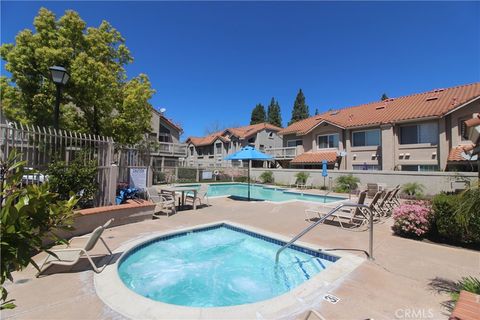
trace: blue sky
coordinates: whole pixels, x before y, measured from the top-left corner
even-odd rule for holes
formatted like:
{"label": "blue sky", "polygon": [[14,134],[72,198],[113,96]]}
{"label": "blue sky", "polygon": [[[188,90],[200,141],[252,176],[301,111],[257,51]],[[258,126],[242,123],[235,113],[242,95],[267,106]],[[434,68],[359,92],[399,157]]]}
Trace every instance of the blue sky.
{"label": "blue sky", "polygon": [[258,103],[268,104],[272,96],[278,99],[281,106],[284,125],[289,121],[294,98],[299,88],[303,89],[312,115],[316,107],[321,111],[378,100],[383,92],[393,97],[439,88],[480,81],[480,2],[243,2],[93,2],[15,2],[1,1],[1,43],[13,42],[15,35],[19,30],[32,27],[33,18],[42,6],[54,11],[59,18],[67,8],[78,11],[88,26],[98,26],[104,18],[122,33],[136,61],[127,67],[129,78],[142,72],[148,74],[156,93],[151,102],[154,106],[167,108],[167,116],[182,124],[185,130],[184,138],[190,135],[203,135],[205,128],[218,121],[228,126],[249,124],[251,109]]}

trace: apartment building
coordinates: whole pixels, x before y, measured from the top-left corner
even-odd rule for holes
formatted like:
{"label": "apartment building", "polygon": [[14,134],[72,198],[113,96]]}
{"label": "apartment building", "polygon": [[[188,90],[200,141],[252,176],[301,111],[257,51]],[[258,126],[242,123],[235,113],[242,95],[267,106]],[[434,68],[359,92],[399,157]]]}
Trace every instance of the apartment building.
{"label": "apartment building", "polygon": [[323,159],[327,161],[330,168],[350,170],[454,171],[477,171],[478,167],[475,156],[472,152],[473,142],[469,140],[466,122],[480,112],[480,83],[476,83],[436,90],[365,104],[328,112],[305,119],[282,129],[279,133],[283,138],[283,147],[269,150],[283,167],[320,168]]}
{"label": "apartment building", "polygon": [[148,136],[148,140],[156,142],[152,144],[151,154],[152,156],[152,167],[163,170],[164,167],[173,167],[184,164],[183,163],[187,154],[187,148],[186,144],[180,142],[180,138],[183,131],[180,125],[176,124],[172,120],[167,118],[160,112],[154,108],[152,108],[152,112],[151,123],[152,131]]}
{"label": "apartment building", "polygon": [[[196,167],[222,167],[236,165],[242,165],[241,162],[234,163],[223,159],[228,155],[239,151],[243,146],[250,145],[261,151],[265,151],[283,146],[283,139],[277,134],[282,128],[266,123],[258,124],[234,128],[230,128],[202,137],[190,137],[186,140],[187,150],[186,165]],[[261,166],[265,164],[259,162],[251,164],[254,166]]]}

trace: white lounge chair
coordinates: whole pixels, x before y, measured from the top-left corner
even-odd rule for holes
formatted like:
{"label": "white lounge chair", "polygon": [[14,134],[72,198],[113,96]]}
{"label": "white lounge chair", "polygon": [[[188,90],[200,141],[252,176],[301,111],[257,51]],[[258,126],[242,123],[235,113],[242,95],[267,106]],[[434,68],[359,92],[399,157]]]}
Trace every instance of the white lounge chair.
{"label": "white lounge chair", "polygon": [[147,187],[147,192],[149,199],[156,204],[155,211],[153,215],[158,218],[160,216],[158,212],[165,211],[168,217],[172,213],[176,213],[175,199],[173,195],[168,193],[159,193],[155,187]]}
{"label": "white lounge chair", "polygon": [[[91,256],[89,253],[95,246],[99,239],[108,250],[109,256],[113,255],[111,251],[104,240],[101,236],[103,232],[111,223],[114,219],[113,218],[109,220],[102,226],[97,227],[91,234],[86,244],[82,247],[70,247],[70,242],[66,248],[49,250],[53,254],[48,254],[41,266],[40,265],[39,271],[36,276],[37,277],[44,271],[53,265],[73,266],[79,261],[82,256],[86,256],[92,267],[95,272],[100,273],[107,265],[106,263],[102,268],[98,268],[93,261]],[[71,239],[85,238],[85,236],[80,237],[75,237]]]}
{"label": "white lounge chair", "polygon": [[185,198],[185,203],[186,203],[190,202],[192,205],[192,207],[197,200],[201,206],[202,205],[204,199],[208,206],[210,206],[207,191],[208,193],[208,185],[202,184],[197,192],[196,196],[192,194],[187,194]]}

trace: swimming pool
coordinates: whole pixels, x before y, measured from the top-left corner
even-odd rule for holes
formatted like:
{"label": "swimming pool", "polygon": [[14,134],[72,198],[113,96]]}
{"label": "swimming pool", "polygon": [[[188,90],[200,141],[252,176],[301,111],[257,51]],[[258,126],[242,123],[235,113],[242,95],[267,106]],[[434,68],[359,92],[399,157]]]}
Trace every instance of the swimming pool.
{"label": "swimming pool", "polygon": [[118,271],[120,278],[127,287],[139,294],[153,300],[171,304],[192,307],[222,307],[246,304],[273,298],[291,290],[323,271],[338,260],[337,256],[329,255],[294,245],[281,253],[278,267],[275,263],[275,253],[284,242],[224,223],[217,225],[153,239],[127,252],[120,261]]}
{"label": "swimming pool", "polygon": [[[251,199],[275,202],[298,201],[303,201],[327,203],[335,202],[345,200],[346,198],[331,196],[326,196],[290,191],[284,188],[272,186],[267,186],[252,184],[250,187],[250,195]],[[232,196],[242,198],[247,198],[248,194],[248,185],[244,183],[215,183],[213,184],[209,184],[207,193],[209,197],[213,197]],[[191,186],[201,186],[199,185],[188,185]]]}

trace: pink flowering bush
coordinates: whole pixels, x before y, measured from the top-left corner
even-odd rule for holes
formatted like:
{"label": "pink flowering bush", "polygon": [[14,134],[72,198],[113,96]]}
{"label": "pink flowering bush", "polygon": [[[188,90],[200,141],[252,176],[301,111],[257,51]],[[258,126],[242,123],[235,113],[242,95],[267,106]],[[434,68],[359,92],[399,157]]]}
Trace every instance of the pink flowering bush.
{"label": "pink flowering bush", "polygon": [[401,236],[414,237],[422,237],[429,231],[432,219],[432,213],[430,205],[424,202],[414,202],[403,204],[395,208],[393,212],[394,225],[392,226],[393,232]]}

